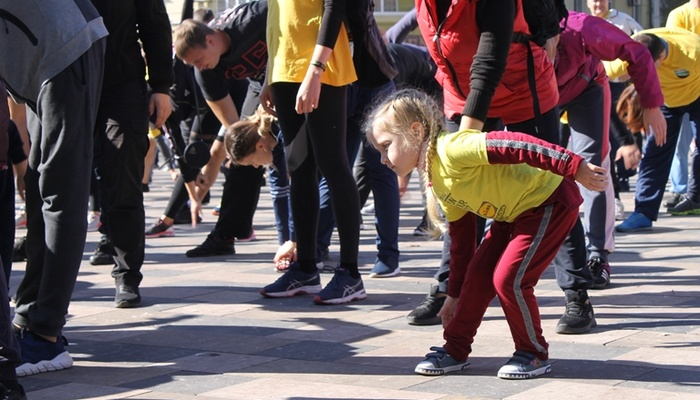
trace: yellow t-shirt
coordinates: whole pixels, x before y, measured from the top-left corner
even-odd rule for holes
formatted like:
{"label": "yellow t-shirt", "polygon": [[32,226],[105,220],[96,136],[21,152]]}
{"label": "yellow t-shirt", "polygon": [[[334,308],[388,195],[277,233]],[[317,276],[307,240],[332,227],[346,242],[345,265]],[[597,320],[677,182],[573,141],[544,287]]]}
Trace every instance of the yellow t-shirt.
{"label": "yellow t-shirt", "polygon": [[523,163],[517,164],[489,164],[485,133],[473,130],[467,130],[454,133],[443,133],[438,137],[435,156],[431,160],[432,189],[437,197],[448,221],[452,222],[460,219],[468,212],[499,221],[512,222],[522,213],[540,205],[551,196],[561,183],[564,177]]}
{"label": "yellow t-shirt", "polygon": [[687,3],[674,9],[669,13],[666,24],[666,27],[676,27],[685,29],[700,35],[700,9],[690,5],[691,4]]}
{"label": "yellow t-shirt", "polygon": [[[673,108],[687,105],[700,98],[700,35],[680,28],[655,28],[639,32],[639,34],[648,33],[654,34],[668,43],[668,56],[657,69],[660,83],[666,106]],[[627,74],[627,63],[618,59],[611,62],[604,62],[606,72],[611,79]]]}
{"label": "yellow t-shirt", "polygon": [[[268,5],[267,30],[267,41],[269,58],[268,65],[268,83],[285,82],[302,83],[312,59],[320,28],[323,11],[323,0],[269,0]],[[321,82],[333,86],[344,86],[358,80],[355,72],[347,33],[344,24],[341,29],[333,51],[326,65],[327,69],[322,75]]]}

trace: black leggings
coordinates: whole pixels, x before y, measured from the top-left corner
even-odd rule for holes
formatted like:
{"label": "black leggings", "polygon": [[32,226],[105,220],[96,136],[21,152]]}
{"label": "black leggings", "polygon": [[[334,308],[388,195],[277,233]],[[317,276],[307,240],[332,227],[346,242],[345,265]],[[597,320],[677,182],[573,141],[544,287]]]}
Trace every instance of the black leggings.
{"label": "black leggings", "polygon": [[346,105],[347,87],[337,87],[322,85],[318,107],[314,112],[300,115],[295,112],[296,97],[301,84],[295,83],[275,83],[271,87],[282,133],[287,147],[294,142],[291,153],[287,155],[291,181],[290,192],[293,218],[297,243],[297,251],[298,261],[302,270],[307,273],[316,272],[316,241],[319,212],[319,172],[326,178],[336,221],[340,243],[340,265],[349,270],[352,275],[358,275],[357,263],[359,243],[359,196],[347,156],[346,145]]}

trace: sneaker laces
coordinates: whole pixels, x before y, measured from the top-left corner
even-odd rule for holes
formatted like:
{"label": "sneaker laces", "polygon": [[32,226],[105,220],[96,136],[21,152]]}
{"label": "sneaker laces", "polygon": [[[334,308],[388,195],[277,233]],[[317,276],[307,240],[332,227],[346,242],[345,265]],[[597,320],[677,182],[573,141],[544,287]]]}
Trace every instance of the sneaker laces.
{"label": "sneaker laces", "polygon": [[434,295],[430,294],[423,300],[424,301],[415,308],[418,309],[422,309],[429,310],[434,308],[434,306],[441,302],[444,302],[444,297],[438,297]]}
{"label": "sneaker laces", "polygon": [[442,347],[438,346],[431,346],[430,348],[431,352],[425,355],[426,359],[435,359],[439,361],[450,355],[445,351],[446,350]]}
{"label": "sneaker laces", "polygon": [[530,353],[522,351],[515,351],[512,357],[508,360],[507,364],[515,363],[519,364],[526,365],[530,364],[536,357]]}
{"label": "sneaker laces", "polygon": [[589,268],[593,274],[598,275],[602,272],[603,266],[602,260],[597,257],[596,257],[589,259],[587,264]]}
{"label": "sneaker laces", "polygon": [[565,314],[570,315],[582,315],[584,312],[585,308],[585,304],[577,302],[571,301],[566,303],[565,310]]}

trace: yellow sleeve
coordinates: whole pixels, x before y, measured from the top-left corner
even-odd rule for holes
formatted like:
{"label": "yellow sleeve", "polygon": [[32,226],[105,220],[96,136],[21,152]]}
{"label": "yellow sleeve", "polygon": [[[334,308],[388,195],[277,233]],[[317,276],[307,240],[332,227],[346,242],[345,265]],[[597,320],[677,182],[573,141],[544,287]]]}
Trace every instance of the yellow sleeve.
{"label": "yellow sleeve", "polygon": [[684,25],[683,19],[681,14],[678,9],[673,9],[669,14],[666,23],[666,27],[674,27],[687,29]]}
{"label": "yellow sleeve", "polygon": [[612,61],[603,61],[604,66],[606,73],[611,80],[616,79],[628,74],[627,71],[628,63],[619,59]]}

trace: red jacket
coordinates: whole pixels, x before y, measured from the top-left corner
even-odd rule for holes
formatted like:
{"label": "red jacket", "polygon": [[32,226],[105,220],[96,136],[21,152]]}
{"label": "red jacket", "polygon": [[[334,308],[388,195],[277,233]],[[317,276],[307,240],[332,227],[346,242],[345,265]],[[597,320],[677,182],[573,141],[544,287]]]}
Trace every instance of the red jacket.
{"label": "red jacket", "polygon": [[[437,23],[435,0],[416,0],[417,20],[420,30],[431,56],[438,66],[436,78],[444,90],[444,112],[448,118],[453,118],[462,114],[470,88],[470,69],[479,44],[480,34],[477,21],[477,2],[482,0],[457,1],[453,2],[441,27]],[[488,117],[499,117],[507,124],[522,122],[534,118],[533,102],[527,78],[527,49],[524,44],[512,43],[509,51],[506,69],[491,101]],[[533,52],[540,109],[543,114],[558,105],[558,90],[554,70],[543,49],[533,43],[531,47]],[[529,33],[524,17],[520,0],[516,0],[516,13],[513,31]],[[457,82],[453,77],[449,67],[454,68]]]}

